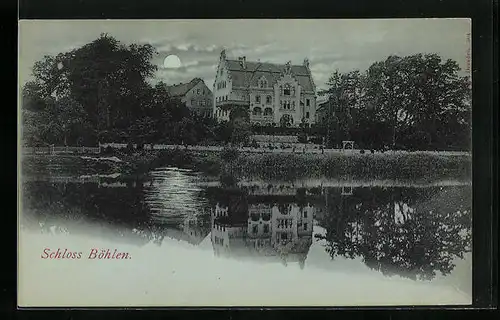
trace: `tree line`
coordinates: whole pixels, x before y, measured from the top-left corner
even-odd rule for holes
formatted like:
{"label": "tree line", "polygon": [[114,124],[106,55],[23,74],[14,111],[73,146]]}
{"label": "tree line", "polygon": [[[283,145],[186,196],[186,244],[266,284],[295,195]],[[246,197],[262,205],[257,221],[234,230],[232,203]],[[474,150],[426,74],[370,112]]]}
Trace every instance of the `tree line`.
{"label": "tree line", "polygon": [[99,142],[146,143],[182,143],[186,144],[227,142],[233,139],[240,139],[241,132],[235,132],[235,123],[231,122],[217,123],[212,117],[204,117],[192,112],[179,99],[170,96],[165,83],[161,82],[154,84],[149,82],[158,68],[150,62],[156,51],[150,44],[140,45],[134,44],[126,46],[107,34],[102,34],[99,38],[79,48],[53,56],[47,56],[33,65],[33,80],[27,82],[22,88],[21,107],[23,124],[22,129],[23,143],[30,146],[59,145],[95,145]]}
{"label": "tree line", "polygon": [[353,140],[359,148],[432,149],[470,149],[471,115],[471,97],[470,82],[467,77],[459,77],[459,65],[451,60],[444,61],[436,54],[419,54],[406,57],[391,56],[384,61],[373,63],[366,72],[354,71],[346,73],[334,72],[327,83],[328,89],[319,93],[329,95],[329,104],[321,111],[325,120],[310,126],[303,125],[299,128],[289,128],[285,122],[271,126],[249,126],[249,111],[239,108],[231,112],[229,121],[219,122],[210,117],[203,117],[191,112],[179,99],[170,96],[165,83],[151,84],[157,67],[150,62],[157,49],[148,44],[124,45],[110,35],[102,34],[99,38],[79,48],[53,56],[47,56],[33,65],[33,79],[23,86],[21,101],[23,143],[27,145],[95,145],[99,142],[200,144],[224,144],[229,143],[250,144],[250,134],[297,134],[301,142],[325,143],[330,147],[338,147],[343,140]]}
{"label": "tree line", "polygon": [[470,150],[471,128],[471,86],[469,77],[460,76],[460,69],[457,62],[449,59],[444,62],[438,54],[416,54],[404,57],[390,56],[384,61],[373,63],[365,73],[358,70],[345,73],[334,72],[327,83],[328,89],[319,93],[328,95],[328,102],[322,112],[326,115],[325,120],[318,125],[324,133],[329,145],[338,145],[343,140],[353,140],[361,148],[379,148],[427,150]]}

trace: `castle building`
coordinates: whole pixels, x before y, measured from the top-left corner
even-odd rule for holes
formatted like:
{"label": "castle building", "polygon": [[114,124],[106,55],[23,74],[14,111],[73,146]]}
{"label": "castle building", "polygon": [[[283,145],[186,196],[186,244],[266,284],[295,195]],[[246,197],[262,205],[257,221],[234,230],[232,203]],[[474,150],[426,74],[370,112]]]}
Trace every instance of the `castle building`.
{"label": "castle building", "polygon": [[200,115],[205,116],[211,116],[213,107],[212,103],[214,101],[212,92],[201,78],[195,78],[187,83],[182,83],[175,85],[167,86],[167,90],[171,97],[179,98],[181,102],[185,103],[188,108],[193,111]]}
{"label": "castle building", "polygon": [[246,57],[240,57],[236,60],[228,59],[224,49],[221,53],[213,88],[213,116],[220,121],[228,121],[231,111],[238,107],[243,107],[249,111],[251,124],[297,127],[302,123],[309,125],[315,123],[316,103],[316,88],[309,67],[309,62],[306,58],[302,65],[292,65],[290,61],[285,64],[279,64],[260,62],[246,61]]}

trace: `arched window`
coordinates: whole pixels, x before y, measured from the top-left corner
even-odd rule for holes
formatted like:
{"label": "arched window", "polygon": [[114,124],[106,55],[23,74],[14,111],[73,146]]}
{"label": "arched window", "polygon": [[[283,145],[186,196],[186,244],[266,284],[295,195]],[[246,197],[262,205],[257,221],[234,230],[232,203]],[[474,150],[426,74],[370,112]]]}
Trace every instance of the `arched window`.
{"label": "arched window", "polygon": [[295,96],[295,87],[292,87],[291,90],[292,96]]}
{"label": "arched window", "polygon": [[280,95],[283,95],[283,86],[281,86],[279,87],[280,91]]}
{"label": "arched window", "polygon": [[266,104],[271,104],[272,102],[272,98],[269,94],[267,97],[266,95]]}
{"label": "arched window", "polygon": [[265,108],[264,111],[264,116],[272,116],[273,114],[273,110],[270,108]]}
{"label": "arched window", "polygon": [[253,115],[260,116],[262,113],[262,109],[259,107],[255,107],[253,110]]}

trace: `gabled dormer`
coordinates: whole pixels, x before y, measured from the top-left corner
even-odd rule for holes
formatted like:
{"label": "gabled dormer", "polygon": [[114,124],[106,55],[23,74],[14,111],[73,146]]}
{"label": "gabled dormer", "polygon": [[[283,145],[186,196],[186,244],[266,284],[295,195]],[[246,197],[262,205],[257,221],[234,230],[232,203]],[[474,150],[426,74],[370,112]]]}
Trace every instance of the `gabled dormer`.
{"label": "gabled dormer", "polygon": [[269,84],[266,78],[264,77],[266,76],[262,76],[258,79],[257,86],[260,88],[268,88],[269,86]]}

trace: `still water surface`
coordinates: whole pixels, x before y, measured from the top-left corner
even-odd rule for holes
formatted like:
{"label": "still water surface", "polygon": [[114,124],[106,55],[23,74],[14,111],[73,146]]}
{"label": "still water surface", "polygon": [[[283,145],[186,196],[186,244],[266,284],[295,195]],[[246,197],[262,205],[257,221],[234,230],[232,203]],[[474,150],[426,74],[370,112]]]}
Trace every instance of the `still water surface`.
{"label": "still water surface", "polygon": [[99,231],[99,236],[117,236],[139,244],[154,243],[161,245],[164,239],[175,239],[194,248],[212,251],[215,257],[280,265],[284,268],[297,267],[303,269],[312,266],[326,270],[341,271],[353,276],[374,271],[386,277],[399,277],[418,282],[442,283],[467,295],[471,295],[471,183],[445,181],[428,185],[382,181],[357,182],[353,181],[309,180],[290,182],[208,178],[199,173],[175,168],[160,168],[141,178],[103,177],[83,177],[56,175],[50,177],[25,177],[23,184],[22,225],[52,233],[75,233],[71,225],[92,223],[102,226],[107,231]]}

